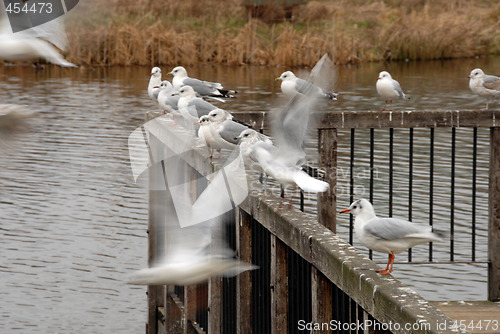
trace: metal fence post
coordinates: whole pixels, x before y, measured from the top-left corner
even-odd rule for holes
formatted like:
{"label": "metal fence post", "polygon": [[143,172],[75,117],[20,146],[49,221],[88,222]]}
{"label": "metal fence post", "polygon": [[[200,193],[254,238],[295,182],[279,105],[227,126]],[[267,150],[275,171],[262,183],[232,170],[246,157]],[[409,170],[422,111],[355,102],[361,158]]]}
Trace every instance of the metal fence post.
{"label": "metal fence post", "polygon": [[500,301],[500,127],[491,127],[490,144],[489,189],[489,212],[488,255],[489,260],[488,269],[488,300],[493,301]]}

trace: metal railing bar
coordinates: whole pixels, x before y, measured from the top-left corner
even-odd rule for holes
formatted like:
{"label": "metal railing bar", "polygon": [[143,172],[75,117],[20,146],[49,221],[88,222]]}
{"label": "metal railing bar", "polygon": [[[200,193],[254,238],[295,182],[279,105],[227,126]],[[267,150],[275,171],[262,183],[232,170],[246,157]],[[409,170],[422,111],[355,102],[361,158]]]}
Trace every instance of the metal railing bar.
{"label": "metal railing bar", "polygon": [[[429,224],[432,228],[433,224],[433,200],[434,170],[434,145],[435,137],[434,128],[430,128],[430,151],[429,156],[430,154],[429,169]],[[432,261],[433,255],[433,246],[432,242],[429,242],[429,261]]]}
{"label": "metal railing bar", "polygon": [[454,261],[454,235],[455,203],[455,160],[456,138],[456,128],[452,128],[451,137],[451,176],[450,185],[451,189],[450,200],[450,261]]}
{"label": "metal railing bar", "polygon": [[473,129],[473,149],[472,172],[472,209],[471,207],[472,215],[472,236],[471,245],[472,261],[476,261],[476,196],[477,166],[477,134],[478,130],[476,126]]}
{"label": "metal railing bar", "polygon": [[[408,220],[412,222],[412,213],[413,213],[412,209],[413,195],[413,158],[414,136],[414,128],[410,128],[409,131],[409,159],[408,193]],[[408,249],[408,262],[412,262],[412,248]]]}

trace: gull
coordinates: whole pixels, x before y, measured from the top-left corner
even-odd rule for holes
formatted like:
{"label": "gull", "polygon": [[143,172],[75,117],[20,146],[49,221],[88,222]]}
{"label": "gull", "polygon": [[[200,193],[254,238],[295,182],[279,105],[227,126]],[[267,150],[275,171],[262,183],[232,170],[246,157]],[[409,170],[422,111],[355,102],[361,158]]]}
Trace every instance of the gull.
{"label": "gull", "polygon": [[161,83],[161,69],[158,67],[153,67],[151,71],[150,78],[148,86],[148,94],[151,99],[155,102],[157,102],[157,99],[159,92],[159,87]]}
{"label": "gull", "polygon": [[2,6],[0,6],[1,15],[0,20],[0,59],[11,61],[26,60],[31,60],[41,58],[51,63],[64,67],[79,67],[67,61],[61,54],[57,48],[64,51],[68,48],[68,41],[61,19],[56,19],[46,23],[14,34]]}
{"label": "gull", "polygon": [[280,154],[279,148],[270,143],[262,141],[258,137],[259,133],[251,129],[243,131],[240,135],[240,147],[243,157],[247,157],[252,161],[256,163],[260,166],[259,170],[271,176],[285,188],[290,185],[296,185],[306,192],[318,193],[326,191],[329,187],[328,183],[314,178],[310,176],[301,169],[299,165],[294,164]]}
{"label": "gull", "polygon": [[179,111],[188,124],[192,124],[198,121],[201,116],[206,115],[211,111],[219,108],[206,101],[201,98],[197,97],[196,93],[191,86],[182,86],[178,92],[179,97],[178,106]]}
{"label": "gull", "polygon": [[212,152],[215,147],[218,147],[216,142],[212,135],[212,132],[210,126],[211,121],[208,115],[205,115],[200,117],[199,121],[196,123],[200,124],[200,126],[198,130],[198,136],[203,143],[211,149],[211,153],[210,158],[212,157]]}
{"label": "gull", "polygon": [[191,86],[197,94],[201,96],[216,97],[235,97],[229,94],[234,94],[238,92],[231,90],[224,90],[222,85],[218,83],[203,81],[193,78],[188,77],[187,72],[183,66],[177,66],[168,74],[172,74],[174,77],[172,82],[173,86],[176,90],[180,90],[184,86]]}
{"label": "gull", "polygon": [[371,203],[365,199],[359,199],[352,203],[348,208],[341,211],[340,213],[345,213],[349,212],[354,215],[354,231],[361,244],[372,250],[389,254],[387,268],[376,271],[384,275],[390,274],[393,270],[395,255],[400,253],[405,250],[413,247],[417,245],[433,241],[442,241],[443,233],[437,232],[433,232],[431,226],[427,225],[413,223],[405,220],[394,218],[378,218]]}
{"label": "gull", "polygon": [[173,115],[178,114],[178,102],[180,98],[178,94],[175,94],[175,90],[174,90],[172,85],[167,79],[161,82],[159,88],[157,85],[159,92],[157,97],[157,101],[161,108],[166,112],[172,113]]}
{"label": "gull", "polygon": [[233,258],[234,252],[226,246],[222,240],[212,241],[212,230],[220,227],[220,222],[207,222],[192,226],[180,228],[169,222],[177,223],[175,218],[169,217],[174,219],[167,220],[166,233],[166,248],[163,256],[146,268],[138,270],[130,274],[127,281],[128,284],[145,285],[189,285],[201,283],[214,276],[220,276],[229,277],[237,275],[244,271],[256,269],[257,266]]}
{"label": "gull", "polygon": [[274,80],[282,80],[281,87],[282,92],[286,95],[293,97],[298,93],[305,95],[312,95],[332,100],[337,100],[338,94],[334,93],[328,93],[324,92],[321,88],[305,80],[296,77],[294,73],[290,71],[283,72],[280,77],[279,77]]}
{"label": "gull", "polygon": [[211,131],[211,135],[215,142],[214,148],[219,149],[228,149],[232,150],[236,148],[239,141],[238,137],[241,133],[250,128],[247,126],[232,120],[232,116],[227,112],[221,109],[216,109],[211,111],[208,115],[210,122],[209,126]]}
{"label": "gull", "polygon": [[388,103],[392,106],[393,101],[392,100],[397,98],[410,99],[410,97],[406,96],[402,90],[400,85],[398,81],[394,80],[388,72],[382,71],[379,75],[376,85],[377,93],[385,99],[385,103],[384,108],[380,111],[385,111]]}
{"label": "gull", "polygon": [[[484,96],[491,99],[491,101],[494,101],[495,97],[500,94],[500,78],[496,76],[490,75],[486,75],[481,69],[477,68],[472,70],[468,78],[470,79],[469,84],[471,91],[475,94],[480,96]],[[487,110],[489,106],[489,100],[487,100],[486,109]]]}
{"label": "gull", "polygon": [[[131,273],[127,283],[134,284],[161,285],[189,285],[203,282],[214,276],[233,276],[247,270],[252,270],[257,267],[234,258],[235,253],[222,239],[223,215],[242,202],[248,195],[246,173],[238,156],[216,172],[207,174],[193,167],[190,152],[193,148],[194,134],[190,131],[183,131],[164,129],[158,134],[157,118],[147,122],[144,128],[160,135],[162,146],[161,153],[144,150],[150,161],[156,161],[157,170],[162,170],[157,176],[159,182],[155,184],[165,193],[164,200],[152,208],[156,214],[161,214],[161,218],[150,222],[158,234],[154,258],[147,267]],[[193,196],[190,172],[195,172],[207,181],[207,185],[198,196]],[[134,138],[139,139],[147,146],[143,135]]]}

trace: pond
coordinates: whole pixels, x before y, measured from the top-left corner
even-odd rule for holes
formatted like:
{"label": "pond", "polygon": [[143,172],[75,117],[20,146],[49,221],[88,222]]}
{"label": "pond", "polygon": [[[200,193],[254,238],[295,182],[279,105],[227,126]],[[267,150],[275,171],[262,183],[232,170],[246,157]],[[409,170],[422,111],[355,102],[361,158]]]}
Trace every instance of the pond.
{"label": "pond", "polygon": [[[52,67],[36,73],[31,67],[8,66],[0,68],[0,103],[22,104],[37,113],[37,117],[29,120],[16,132],[0,136],[0,209],[2,242],[0,248],[3,260],[0,266],[0,327],[11,332],[19,331],[106,333],[143,332],[146,319],[146,287],[124,284],[129,273],[147,265],[147,191],[134,183],[128,158],[127,138],[133,130],[143,124],[145,111],[156,108],[146,93],[150,67],[64,69]],[[467,75],[475,66],[491,73],[500,74],[500,58],[448,61],[371,64],[338,68],[335,85],[342,98],[328,106],[329,110],[379,110],[383,104],[374,88],[379,71],[388,70],[413,100],[395,102],[394,109],[430,110],[437,109],[461,110],[484,107],[484,101],[469,92]],[[287,68],[235,67],[201,65],[187,69],[191,76],[222,83],[239,91],[238,97],[225,103],[223,107],[230,111],[268,111],[279,104],[280,84],[274,80]],[[466,299],[486,299],[486,265],[451,265],[445,270],[429,274],[432,265],[395,264],[395,276],[414,287],[426,298],[445,300]],[[488,167],[479,161],[478,190],[481,202],[486,200],[484,175]],[[457,157],[457,169],[463,170],[463,179],[467,179],[469,162]],[[339,220],[339,234],[347,236],[348,216]],[[385,188],[386,167],[381,167],[377,187]],[[470,199],[460,195],[467,191],[458,187],[457,203],[467,204]],[[386,134],[378,134],[376,150],[387,144]],[[487,132],[479,131],[480,148],[487,147]],[[456,244],[457,253],[468,253],[467,241]],[[485,220],[478,223],[478,238],[485,238]],[[456,140],[469,141],[469,132],[460,130]],[[340,148],[347,147],[349,135],[346,131],[341,137]],[[347,195],[339,199],[339,209],[350,201]],[[298,76],[307,77],[307,69],[294,69]],[[382,191],[375,198],[383,209],[384,199]],[[346,164],[347,152],[339,155],[339,164]],[[359,161],[366,161],[366,151],[360,150]],[[377,262],[385,262],[386,255],[375,256]],[[482,152],[478,159],[487,160],[487,153]],[[164,78],[172,68],[163,67]],[[477,209],[487,207],[487,203],[480,202]],[[447,143],[437,148],[447,152]],[[477,257],[484,262],[486,254],[482,253]],[[404,163],[399,163],[395,168],[404,169]],[[401,146],[407,145],[406,139],[401,139]],[[400,200],[401,211],[404,207],[404,200]],[[404,255],[396,260],[405,261]],[[381,217],[387,213],[380,209]]]}

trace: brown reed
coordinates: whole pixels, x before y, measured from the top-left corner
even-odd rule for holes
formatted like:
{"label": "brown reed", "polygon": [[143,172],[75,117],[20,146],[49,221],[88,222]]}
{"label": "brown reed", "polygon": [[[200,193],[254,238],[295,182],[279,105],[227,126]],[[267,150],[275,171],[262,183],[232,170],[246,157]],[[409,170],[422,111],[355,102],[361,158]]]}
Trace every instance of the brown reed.
{"label": "brown reed", "polygon": [[291,21],[267,23],[257,19],[250,19],[240,0],[217,1],[213,0],[156,1],[150,0],[90,0],[70,17],[68,31],[70,46],[67,57],[70,61],[78,64],[101,65],[190,65],[198,63],[249,64],[276,66],[311,66],[326,52],[333,56],[337,64],[387,60],[460,58],[500,53],[500,8],[500,3],[492,0],[401,0],[369,1],[355,0],[309,1],[297,11]]}

